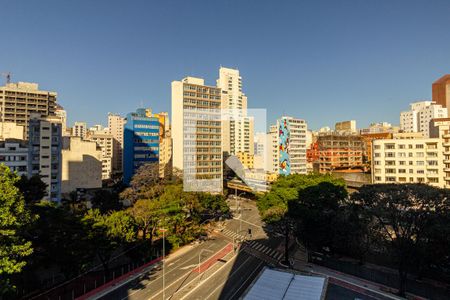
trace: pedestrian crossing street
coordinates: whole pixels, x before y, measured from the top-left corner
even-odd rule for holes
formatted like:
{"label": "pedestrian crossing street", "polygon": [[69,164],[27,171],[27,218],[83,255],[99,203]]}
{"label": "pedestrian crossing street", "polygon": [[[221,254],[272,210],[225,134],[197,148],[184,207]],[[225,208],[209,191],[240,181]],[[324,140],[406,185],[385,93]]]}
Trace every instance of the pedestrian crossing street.
{"label": "pedestrian crossing street", "polygon": [[[261,243],[254,240],[248,240],[244,242],[247,246],[272,258],[278,261],[283,257],[283,254],[276,251],[272,249]],[[244,241],[246,237],[242,235],[236,233],[232,231],[225,228],[225,229],[222,230],[222,233],[234,239],[238,239],[242,241]]]}

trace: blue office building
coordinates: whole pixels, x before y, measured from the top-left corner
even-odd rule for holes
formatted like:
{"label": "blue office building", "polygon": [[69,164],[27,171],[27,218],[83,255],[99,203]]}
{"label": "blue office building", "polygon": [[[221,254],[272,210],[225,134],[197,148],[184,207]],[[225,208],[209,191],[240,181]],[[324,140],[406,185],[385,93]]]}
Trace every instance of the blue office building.
{"label": "blue office building", "polygon": [[152,116],[151,109],[138,109],[136,112],[127,114],[126,123],[124,127],[124,141],[123,164],[123,181],[125,184],[129,184],[134,173],[141,165],[149,163],[159,163],[159,133],[160,127],[159,118]]}

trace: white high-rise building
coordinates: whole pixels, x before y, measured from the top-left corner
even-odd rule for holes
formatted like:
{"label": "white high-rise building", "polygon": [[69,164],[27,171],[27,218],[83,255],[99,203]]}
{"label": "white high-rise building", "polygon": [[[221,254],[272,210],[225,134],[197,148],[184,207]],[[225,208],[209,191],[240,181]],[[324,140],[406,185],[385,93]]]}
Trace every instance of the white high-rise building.
{"label": "white high-rise building", "polygon": [[56,116],[50,116],[42,118],[40,114],[31,114],[29,122],[29,141],[28,172],[28,176],[40,175],[41,179],[47,186],[47,198],[53,201],[61,201],[61,171],[62,161],[61,157],[62,137],[61,133],[62,127],[60,118]]}
{"label": "white high-rise building", "polygon": [[122,172],[123,168],[123,152],[124,130],[125,118],[124,118],[117,114],[109,113],[108,116],[108,127],[109,133],[113,136],[116,141],[114,144],[113,154],[114,152],[113,163],[113,171],[118,172]]}
{"label": "white high-rise building", "polygon": [[85,139],[87,134],[87,126],[86,122],[75,122],[73,127],[72,130],[72,136],[80,137],[83,139]]}
{"label": "white high-rise building", "polygon": [[278,120],[276,125],[271,125],[268,135],[268,145],[267,159],[268,171],[286,175],[291,174],[307,174],[307,160],[306,156],[307,142],[307,124],[305,120],[287,116],[283,116]]}
{"label": "white high-rise building", "polygon": [[219,79],[217,79],[217,87],[221,88],[223,95],[222,102],[222,109],[227,110],[228,120],[225,120],[223,124],[223,152],[232,155],[236,155],[241,152],[253,155],[254,153],[254,120],[247,115],[247,98],[242,91],[242,78],[239,73],[239,70],[230,68],[220,67],[219,74]]}
{"label": "white high-rise building", "polygon": [[274,173],[279,173],[279,153],[278,136],[278,132],[277,125],[271,125],[269,129],[269,131],[267,135],[267,139],[266,156],[267,171]]}
{"label": "white high-rise building", "polygon": [[405,132],[422,132],[425,137],[429,137],[429,128],[431,120],[437,118],[447,118],[447,109],[431,101],[421,101],[421,102],[410,103],[410,111],[405,111],[400,113],[400,128]]}
{"label": "white high-rise building", "polygon": [[222,117],[221,112],[222,96],[221,89],[213,86],[205,86],[203,78],[187,77],[179,81],[172,81],[172,125],[173,157],[173,167],[183,171],[183,181],[184,189],[190,191],[204,191],[221,192],[223,184],[222,127]]}
{"label": "white high-rise building", "polygon": [[289,128],[290,137],[288,145],[288,153],[290,161],[291,174],[307,174],[307,162],[306,158],[307,140],[307,124],[305,120],[291,117],[287,116],[283,116],[280,120],[277,121],[279,129],[282,122],[283,124],[285,120],[288,122]]}
{"label": "white high-rise building", "polygon": [[102,154],[101,158],[102,164],[102,180],[106,180],[111,178],[112,172],[112,162],[114,155],[114,144],[117,143],[112,135],[107,132],[101,130],[99,131],[94,131],[88,135],[87,140],[89,140],[97,143],[97,146],[101,148]]}
{"label": "white high-rise building", "polygon": [[59,117],[61,119],[62,131],[62,136],[70,136],[70,129],[68,132],[67,127],[67,113],[61,105],[57,104],[56,105],[55,115]]}

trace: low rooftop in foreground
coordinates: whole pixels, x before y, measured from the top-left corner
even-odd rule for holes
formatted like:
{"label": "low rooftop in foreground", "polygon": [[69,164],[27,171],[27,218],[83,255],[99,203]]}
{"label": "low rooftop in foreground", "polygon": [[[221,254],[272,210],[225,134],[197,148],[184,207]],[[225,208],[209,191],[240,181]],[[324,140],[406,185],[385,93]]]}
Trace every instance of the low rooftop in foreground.
{"label": "low rooftop in foreground", "polygon": [[265,267],[245,292],[243,298],[245,300],[279,300],[283,299],[288,300],[300,299],[305,300],[320,300],[325,299],[327,283],[327,277],[304,275],[293,271],[273,269]]}

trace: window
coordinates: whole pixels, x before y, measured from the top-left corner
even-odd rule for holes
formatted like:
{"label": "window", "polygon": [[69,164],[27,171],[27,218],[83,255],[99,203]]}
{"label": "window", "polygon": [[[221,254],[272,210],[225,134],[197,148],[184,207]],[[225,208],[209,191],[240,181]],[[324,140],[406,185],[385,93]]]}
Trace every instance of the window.
{"label": "window", "polygon": [[414,148],[419,149],[423,149],[424,147],[424,145],[422,144],[416,144],[416,147]]}
{"label": "window", "polygon": [[385,144],[385,148],[388,149],[395,149],[395,144]]}
{"label": "window", "polygon": [[393,152],[386,152],[385,155],[385,157],[395,157],[395,153]]}

